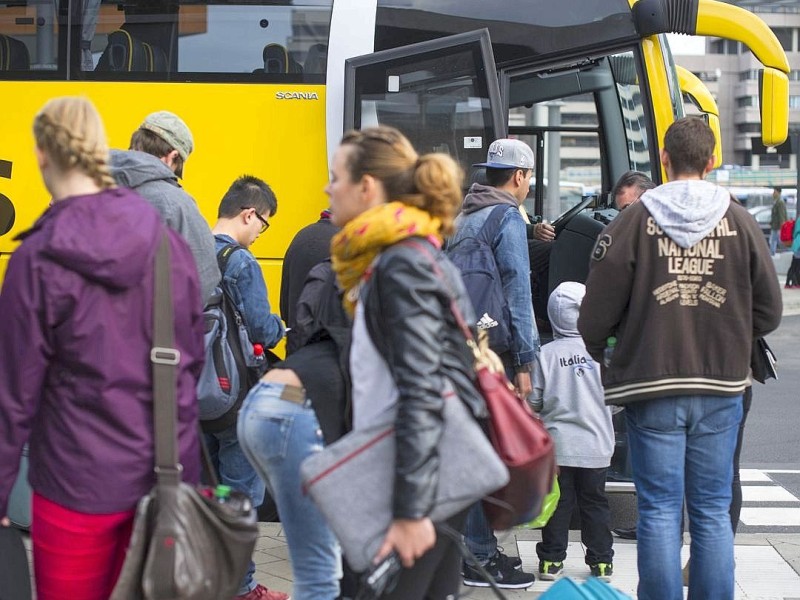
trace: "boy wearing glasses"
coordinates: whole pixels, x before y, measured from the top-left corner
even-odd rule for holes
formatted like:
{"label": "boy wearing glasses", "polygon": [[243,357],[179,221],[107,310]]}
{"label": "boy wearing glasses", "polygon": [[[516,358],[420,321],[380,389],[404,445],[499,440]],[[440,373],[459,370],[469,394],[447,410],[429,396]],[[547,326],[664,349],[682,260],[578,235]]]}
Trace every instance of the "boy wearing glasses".
{"label": "boy wearing glasses", "polygon": [[269,221],[277,212],[277,198],[267,183],[256,177],[249,175],[243,175],[234,181],[222,199],[218,211],[218,219],[212,230],[217,253],[229,244],[236,244],[241,247],[231,253],[222,277],[222,284],[234,300],[237,308],[244,320],[251,342],[262,345],[264,349],[273,348],[286,334],[280,316],[271,312],[266,286],[260,266],[248,248],[269,228]]}
{"label": "boy wearing glasses", "polygon": [[[243,175],[235,180],[221,200],[218,211],[218,219],[212,230],[219,258],[224,248],[233,247],[228,256],[222,276],[222,286],[232,299],[241,315],[252,343],[261,345],[264,349],[273,348],[285,335],[284,326],[279,316],[271,312],[266,285],[260,266],[248,247],[269,228],[269,221],[277,212],[277,199],[269,185],[259,178],[249,175]],[[235,422],[221,431],[205,434],[206,442],[221,483],[248,494],[256,507],[264,501],[265,485],[244,455],[237,436],[237,426]],[[280,592],[268,590],[254,580],[255,565],[252,561],[236,597],[248,600],[283,600],[288,597]],[[244,392],[250,389],[247,383]]]}

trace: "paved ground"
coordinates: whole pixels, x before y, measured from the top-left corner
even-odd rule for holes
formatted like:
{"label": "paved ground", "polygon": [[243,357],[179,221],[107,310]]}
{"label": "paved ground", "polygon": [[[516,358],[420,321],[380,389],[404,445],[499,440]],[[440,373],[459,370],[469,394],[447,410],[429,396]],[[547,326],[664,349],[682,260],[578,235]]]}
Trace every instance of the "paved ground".
{"label": "paved ground", "polygon": [[[735,554],[737,563],[736,576],[736,600],[752,600],[765,598],[785,600],[800,600],[800,534],[745,534],[737,536]],[[255,554],[258,581],[269,587],[287,592],[291,591],[291,568],[287,559],[285,541],[279,524],[262,524],[262,535]],[[612,585],[634,598],[637,580],[635,542],[615,540],[615,575]],[[536,570],[535,543],[541,538],[538,531],[516,530],[501,535],[500,540],[507,554],[521,556],[525,570]],[[573,531],[570,535],[571,542],[565,567],[567,574],[577,580],[585,580],[588,574],[583,558],[579,532]],[[508,600],[539,598],[552,583],[537,581],[529,590],[505,590],[504,594]],[[496,598],[491,590],[463,587],[461,597],[485,600]],[[688,558],[688,535],[683,549],[684,559]]]}
{"label": "paved ground", "polygon": [[[790,472],[749,469],[743,464],[744,503],[742,513],[742,529],[748,532],[736,537],[736,599],[761,599],[800,600],[800,500],[781,485],[780,478]],[[271,588],[291,593],[292,573],[285,540],[280,523],[261,523],[261,535],[254,555],[257,581]],[[615,576],[612,585],[634,598],[637,580],[635,542],[615,540]],[[515,530],[498,536],[507,554],[522,557],[524,570],[536,571],[535,543],[541,538],[538,530]],[[569,555],[565,565],[567,574],[577,580],[585,579],[589,575],[583,562],[579,531],[571,531]],[[538,598],[552,584],[538,581],[525,591],[503,591],[508,600]],[[800,314],[800,289],[787,290],[783,288],[784,316]],[[491,590],[464,587],[461,596],[481,600],[496,598]],[[776,256],[776,266],[782,286],[790,258],[789,252]],[[684,545],[684,558],[688,557],[688,545]],[[800,475],[800,470],[789,473]]]}

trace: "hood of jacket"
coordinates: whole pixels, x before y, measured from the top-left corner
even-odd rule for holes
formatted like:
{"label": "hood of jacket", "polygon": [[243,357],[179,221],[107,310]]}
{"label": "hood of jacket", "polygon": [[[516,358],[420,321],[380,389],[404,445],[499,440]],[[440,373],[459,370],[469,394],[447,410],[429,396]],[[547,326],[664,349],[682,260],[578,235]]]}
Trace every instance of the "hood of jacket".
{"label": "hood of jacket", "polygon": [[551,294],[548,301],[548,315],[555,337],[580,337],[577,326],[580,308],[585,292],[585,285],[577,282],[567,281],[560,284]]}
{"label": "hood of jacket", "polygon": [[641,196],[641,201],[657,224],[669,238],[682,248],[690,248],[709,234],[727,212],[730,202],[730,195],[728,191],[712,183],[702,180],[676,180],[647,191]]}
{"label": "hood of jacket", "polygon": [[131,188],[136,188],[144,184],[155,181],[166,181],[180,188],[177,176],[169,167],[156,157],[147,153],[131,150],[124,151],[120,150],[111,150],[110,155],[110,162],[111,172],[117,183],[121,186]]}
{"label": "hood of jacket", "polygon": [[71,197],[52,205],[30,231],[47,230],[49,234],[42,250],[47,257],[64,268],[111,289],[125,289],[140,285],[145,275],[151,271],[157,247],[164,230],[157,212],[136,193],[123,187],[88,195]]}
{"label": "hood of jacket", "polygon": [[469,214],[475,212],[483,208],[500,204],[506,204],[517,207],[520,205],[510,193],[494,187],[484,185],[477,183],[473,183],[468,192],[462,204],[462,213]]}

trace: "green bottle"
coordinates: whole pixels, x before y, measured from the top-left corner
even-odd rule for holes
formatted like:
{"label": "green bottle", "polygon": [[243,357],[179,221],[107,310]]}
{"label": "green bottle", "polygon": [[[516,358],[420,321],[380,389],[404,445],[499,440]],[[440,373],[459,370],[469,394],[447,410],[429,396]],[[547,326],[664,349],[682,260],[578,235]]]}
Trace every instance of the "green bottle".
{"label": "green bottle", "polygon": [[214,495],[216,499],[219,503],[223,503],[227,502],[230,498],[231,492],[232,491],[230,486],[220,484],[215,487]]}
{"label": "green bottle", "polygon": [[607,368],[610,366],[612,357],[617,341],[616,336],[609,336],[606,341],[607,345],[604,350],[603,357],[603,362],[605,367]]}

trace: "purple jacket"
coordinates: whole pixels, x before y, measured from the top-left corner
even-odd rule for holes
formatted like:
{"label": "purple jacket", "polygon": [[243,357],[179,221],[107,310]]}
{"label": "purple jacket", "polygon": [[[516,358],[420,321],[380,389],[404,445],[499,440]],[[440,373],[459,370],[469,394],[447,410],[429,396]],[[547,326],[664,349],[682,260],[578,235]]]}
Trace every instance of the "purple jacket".
{"label": "purple jacket", "polygon": [[179,447],[185,481],[198,482],[200,472],[195,384],[203,361],[203,326],[197,270],[188,247],[181,237],[163,225],[156,210],[133,191],[122,188],[55,202],[28,231],[18,236],[24,240],[10,258],[0,299],[0,516],[5,515],[23,444],[29,441],[30,459],[29,480],[35,492],[74,511],[98,514],[130,510],[154,484],[152,377],[149,355],[152,344],[154,257],[165,232],[170,239],[176,348],[181,352],[177,388]]}

